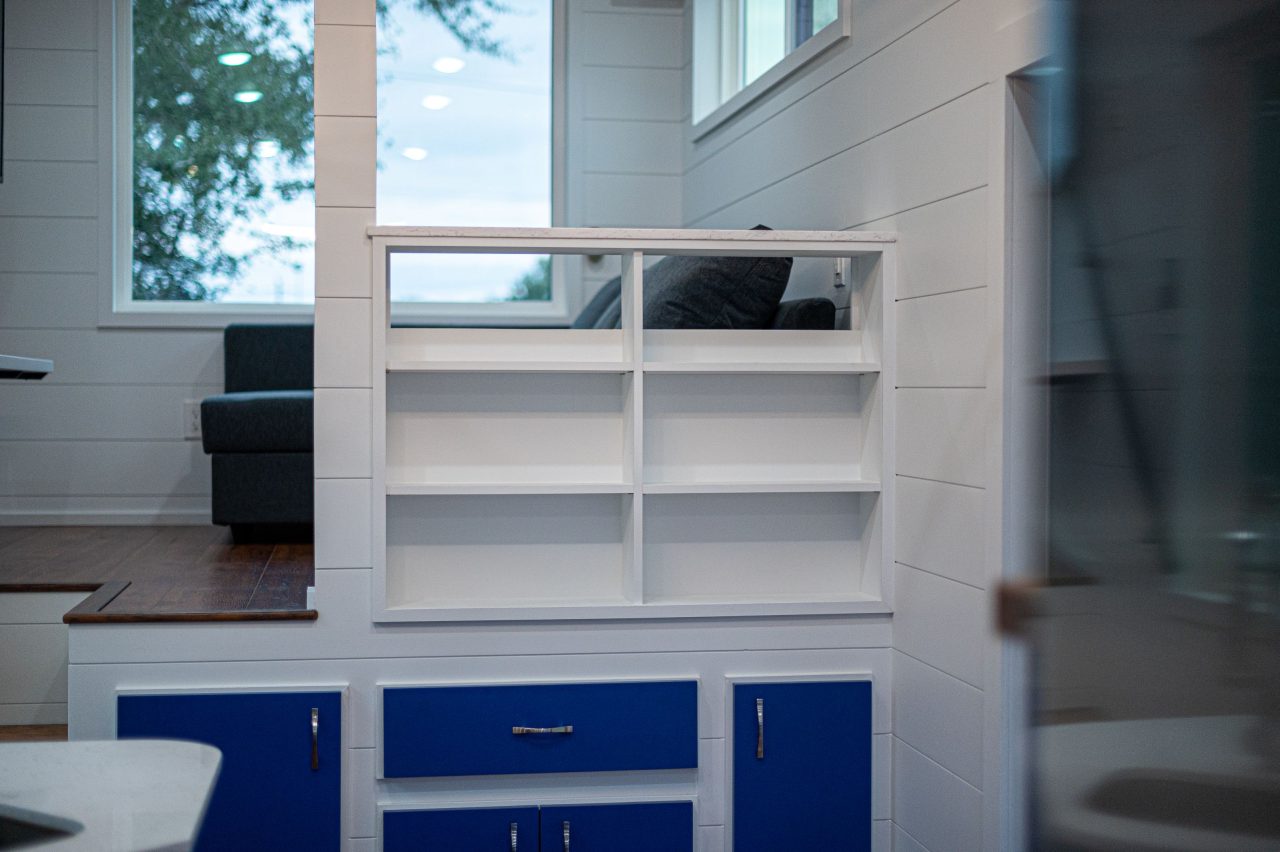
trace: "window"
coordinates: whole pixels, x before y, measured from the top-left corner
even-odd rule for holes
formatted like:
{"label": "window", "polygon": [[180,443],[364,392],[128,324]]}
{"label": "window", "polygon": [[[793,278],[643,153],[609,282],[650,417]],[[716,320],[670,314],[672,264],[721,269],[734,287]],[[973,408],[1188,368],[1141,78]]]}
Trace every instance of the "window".
{"label": "window", "polygon": [[313,300],[314,195],[311,0],[134,0],[117,4],[117,147],[123,167],[118,186],[114,309],[162,316],[198,308],[216,312],[268,310],[282,306],[306,311]]}
{"label": "window", "polygon": [[847,0],[694,0],[694,119],[696,131],[707,131],[849,34]]}
{"label": "window", "polygon": [[[547,227],[553,225],[553,49],[553,4],[548,0],[504,0],[485,31],[461,35],[442,20],[409,3],[394,7],[379,22],[379,119],[378,224]],[[391,297],[399,317],[422,315],[468,320],[507,317],[560,319],[566,315],[560,260],[546,257],[515,255],[394,254],[390,271]]]}
{"label": "window", "polygon": [[[118,0],[103,37],[114,80],[115,124],[103,131],[116,150],[115,184],[104,195],[112,206],[111,294],[100,315],[103,324],[221,324],[233,318],[310,313],[314,287],[313,0]],[[380,219],[382,223],[550,226],[552,213],[551,0],[462,0],[444,5],[425,0],[387,0],[379,7]],[[426,315],[488,313],[549,318],[565,315],[563,293],[552,282],[561,265],[543,257],[500,257],[487,267],[455,257],[437,260],[408,256],[393,278],[401,286],[395,297]]]}

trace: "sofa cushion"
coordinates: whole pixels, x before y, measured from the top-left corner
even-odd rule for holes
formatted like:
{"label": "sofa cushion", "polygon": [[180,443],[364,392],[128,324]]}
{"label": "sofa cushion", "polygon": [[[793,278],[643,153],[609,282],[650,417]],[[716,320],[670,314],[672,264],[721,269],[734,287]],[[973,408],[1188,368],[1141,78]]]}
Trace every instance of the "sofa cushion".
{"label": "sofa cushion", "polygon": [[220,525],[243,524],[310,524],[313,520],[313,453],[214,453],[212,457],[212,521]]}
{"label": "sofa cushion", "polygon": [[285,390],[231,393],[206,398],[201,405],[203,446],[206,453],[312,452],[313,390]]}
{"label": "sofa cushion", "polygon": [[264,324],[260,325],[232,324],[224,330],[224,346],[225,391],[229,393],[272,390],[310,390],[313,386],[313,326],[307,325]]}

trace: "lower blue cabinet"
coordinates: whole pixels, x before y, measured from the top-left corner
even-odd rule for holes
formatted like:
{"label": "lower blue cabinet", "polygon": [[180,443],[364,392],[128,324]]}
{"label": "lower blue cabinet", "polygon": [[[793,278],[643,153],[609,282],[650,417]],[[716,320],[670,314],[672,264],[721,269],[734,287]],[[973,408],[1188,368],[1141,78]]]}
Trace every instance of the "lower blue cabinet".
{"label": "lower blue cabinet", "polygon": [[541,808],[541,852],[692,852],[693,832],[692,805],[686,801],[673,803],[557,806],[549,806]]}
{"label": "lower blue cabinet", "polygon": [[734,852],[779,852],[783,850],[862,851],[871,849],[871,683],[867,681],[815,681],[811,682],[735,683],[733,687],[732,802],[732,835]]}
{"label": "lower blue cabinet", "polygon": [[496,852],[537,852],[539,840],[539,810],[535,807],[441,810],[387,810],[383,817],[383,852],[482,852],[487,849]]}
{"label": "lower blue cabinet", "polygon": [[383,813],[383,852],[585,852],[693,852],[693,818],[691,802],[650,803],[407,811],[390,809]]}
{"label": "lower blue cabinet", "polygon": [[191,740],[215,746],[222,752],[221,770],[195,848],[199,852],[262,850],[339,850],[341,842],[340,822],[342,701],[339,691],[310,692],[123,695],[117,699],[117,735],[121,738],[166,738]]}

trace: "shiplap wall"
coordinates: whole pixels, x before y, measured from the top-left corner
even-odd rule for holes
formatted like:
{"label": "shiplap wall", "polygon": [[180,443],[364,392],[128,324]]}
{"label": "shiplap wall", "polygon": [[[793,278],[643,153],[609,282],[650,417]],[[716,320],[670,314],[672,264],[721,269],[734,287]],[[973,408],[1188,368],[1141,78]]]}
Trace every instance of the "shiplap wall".
{"label": "shiplap wall", "polygon": [[0,351],[54,359],[56,371],[42,382],[0,382],[0,523],[203,521],[209,516],[209,463],[197,442],[183,441],[182,403],[220,391],[223,369],[218,331],[98,329],[99,170],[110,168],[109,152],[99,150],[98,124],[109,119],[98,112],[98,0],[7,0],[5,13],[4,180],[0,187]]}
{"label": "shiplap wall", "polygon": [[1035,3],[1018,0],[852,0],[852,37],[808,65],[702,138],[686,132],[683,213],[686,226],[741,227],[762,221],[776,228],[885,229],[899,234],[897,504],[895,559],[893,782],[895,849],[974,850],[998,848],[998,820],[983,793],[999,778],[991,757],[999,732],[999,645],[991,633],[990,588],[1000,572],[999,548],[991,549],[992,527],[999,524],[999,432],[1001,259],[991,257],[1003,226],[999,111],[1006,70],[993,61],[999,31],[1033,11]]}
{"label": "shiplap wall", "polygon": [[[684,128],[688,120],[687,92],[689,60],[685,47],[686,24],[683,0],[574,0],[568,15],[566,165],[566,226],[680,227],[681,221]],[[581,261],[582,303],[589,299],[604,281],[621,273],[619,257]]]}

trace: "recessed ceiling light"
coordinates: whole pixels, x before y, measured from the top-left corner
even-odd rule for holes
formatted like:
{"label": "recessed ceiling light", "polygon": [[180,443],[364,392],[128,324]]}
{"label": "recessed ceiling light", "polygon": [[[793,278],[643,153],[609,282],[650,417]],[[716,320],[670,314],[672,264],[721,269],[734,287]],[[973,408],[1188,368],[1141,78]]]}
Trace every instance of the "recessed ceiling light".
{"label": "recessed ceiling light", "polygon": [[441,110],[448,106],[451,102],[451,98],[447,96],[433,94],[425,97],[421,100],[421,105],[428,110]]}
{"label": "recessed ceiling light", "polygon": [[440,57],[432,65],[433,69],[444,74],[452,74],[462,70],[466,63],[461,59],[454,57]]}
{"label": "recessed ceiling light", "polygon": [[233,97],[237,102],[247,104],[255,103],[263,98],[263,93],[255,90],[246,90],[244,91],[236,92]]}
{"label": "recessed ceiling light", "polygon": [[402,150],[402,155],[411,160],[418,161],[424,160],[428,155],[427,150],[420,147],[409,147]]}
{"label": "recessed ceiling light", "polygon": [[262,140],[254,144],[253,149],[255,154],[264,159],[268,159],[276,157],[280,151],[279,144],[273,140]]}
{"label": "recessed ceiling light", "polygon": [[249,62],[252,57],[248,52],[233,52],[223,53],[217,57],[217,61],[223,65],[235,67],[243,65]]}

